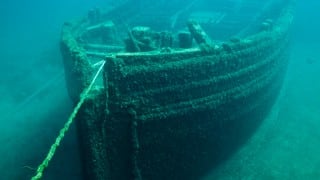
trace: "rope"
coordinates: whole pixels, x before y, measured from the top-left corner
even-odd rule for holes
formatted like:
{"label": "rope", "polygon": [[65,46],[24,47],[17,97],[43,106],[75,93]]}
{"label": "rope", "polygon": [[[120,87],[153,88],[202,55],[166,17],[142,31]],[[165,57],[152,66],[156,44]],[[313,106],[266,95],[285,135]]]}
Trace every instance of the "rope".
{"label": "rope", "polygon": [[52,145],[46,157],[40,165],[38,166],[36,175],[35,175],[30,179],[33,180],[39,180],[42,178],[44,170],[48,167],[49,163],[53,157],[55,153],[57,148],[60,144],[73,121],[75,117],[87,96],[96,80],[103,67],[105,63],[105,61],[103,61],[97,72],[94,77],[89,86],[81,93],[79,102],[77,104],[64,126],[60,131],[58,136],[55,141]]}

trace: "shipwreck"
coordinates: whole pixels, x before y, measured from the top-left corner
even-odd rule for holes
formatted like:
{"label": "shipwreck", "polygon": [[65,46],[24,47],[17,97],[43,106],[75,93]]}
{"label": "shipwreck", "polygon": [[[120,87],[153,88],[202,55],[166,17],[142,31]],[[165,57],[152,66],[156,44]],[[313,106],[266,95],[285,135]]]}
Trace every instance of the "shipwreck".
{"label": "shipwreck", "polygon": [[129,1],[120,2],[116,7],[105,10],[95,8],[89,11],[87,16],[82,19],[64,24],[61,39],[61,50],[64,62],[67,85],[70,97],[75,103],[79,100],[81,92],[88,86],[101,62],[106,63],[93,89],[89,94],[79,112],[76,119],[86,179],[94,180],[161,179],[200,179],[228,157],[250,137],[270,111],[281,89],[289,58],[289,37],[292,18],[292,0],[270,0],[262,2],[250,0],[240,1],[216,1],[209,6],[207,1],[186,1],[184,6],[180,6],[181,1],[174,0],[169,2]]}

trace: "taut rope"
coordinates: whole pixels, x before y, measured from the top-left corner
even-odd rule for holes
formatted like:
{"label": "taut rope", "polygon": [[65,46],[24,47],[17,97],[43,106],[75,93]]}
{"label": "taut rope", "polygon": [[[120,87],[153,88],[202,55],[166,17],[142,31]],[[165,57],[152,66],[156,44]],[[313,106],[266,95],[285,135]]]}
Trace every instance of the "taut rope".
{"label": "taut rope", "polygon": [[33,180],[39,180],[42,178],[44,170],[48,167],[49,163],[53,157],[55,153],[57,148],[60,144],[73,121],[80,108],[84,102],[85,99],[87,98],[88,94],[92,88],[99,74],[104,66],[105,62],[106,61],[103,61],[100,66],[98,70],[90,84],[81,94],[80,97],[80,99],[73,111],[69,117],[67,121],[63,127],[60,131],[54,143],[55,144],[52,144],[50,149],[47,155],[40,165],[38,166],[36,174],[30,179]]}

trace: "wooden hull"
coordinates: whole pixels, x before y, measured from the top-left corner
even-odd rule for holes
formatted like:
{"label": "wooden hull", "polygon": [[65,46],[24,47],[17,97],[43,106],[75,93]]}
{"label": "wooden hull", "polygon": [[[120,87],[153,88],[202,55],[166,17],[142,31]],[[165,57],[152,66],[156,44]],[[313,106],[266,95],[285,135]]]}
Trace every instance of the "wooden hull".
{"label": "wooden hull", "polygon": [[[242,39],[226,42],[218,46],[214,46],[208,51],[197,49],[190,49],[161,52],[115,53],[105,56],[106,63],[103,75],[103,86],[94,90],[82,108],[77,118],[79,134],[87,178],[96,180],[105,179],[115,180],[138,179],[199,179],[232,154],[242,144],[246,141],[259,125],[269,112],[281,88],[288,61],[288,33],[291,20],[291,11],[284,11],[271,30],[260,32]],[[61,45],[64,51],[66,67],[69,84],[78,80],[77,87],[70,87],[72,92],[78,91],[88,83],[83,79],[90,79],[92,69],[84,65],[79,67],[78,79],[74,79],[74,71],[69,70],[75,63],[74,57],[84,57],[79,53],[74,53],[69,47],[70,41],[64,40]],[[87,63],[85,59],[75,61]]]}

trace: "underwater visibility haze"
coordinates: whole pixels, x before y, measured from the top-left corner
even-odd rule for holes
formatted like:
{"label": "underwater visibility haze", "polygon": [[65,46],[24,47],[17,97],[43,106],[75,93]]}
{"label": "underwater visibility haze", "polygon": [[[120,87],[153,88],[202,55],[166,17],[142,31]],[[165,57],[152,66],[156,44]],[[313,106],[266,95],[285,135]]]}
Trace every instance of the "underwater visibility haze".
{"label": "underwater visibility haze", "polygon": [[0,2],[0,59],[1,80],[0,123],[0,180],[38,179],[98,180],[153,179],[201,179],[205,180],[250,179],[309,179],[320,179],[320,85],[319,81],[320,73],[320,21],[320,2],[295,0],[163,0],[153,1],[149,0],[37,1],[5,0]]}

